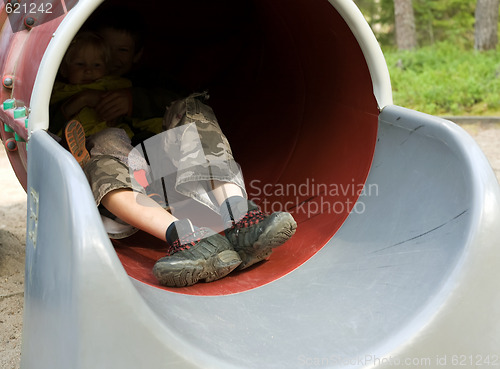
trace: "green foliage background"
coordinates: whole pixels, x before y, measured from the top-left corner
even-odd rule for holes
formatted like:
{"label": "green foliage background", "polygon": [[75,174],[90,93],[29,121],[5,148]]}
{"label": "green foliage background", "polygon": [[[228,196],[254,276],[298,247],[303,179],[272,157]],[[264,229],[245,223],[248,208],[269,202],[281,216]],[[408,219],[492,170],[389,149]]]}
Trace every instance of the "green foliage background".
{"label": "green foliage background", "polygon": [[413,0],[419,48],[411,51],[398,51],[395,46],[394,27],[394,0],[356,0],[355,2],[362,11],[380,43],[390,71],[395,104],[436,115],[500,115],[500,56],[498,51],[478,52],[474,50],[474,16],[476,0]]}

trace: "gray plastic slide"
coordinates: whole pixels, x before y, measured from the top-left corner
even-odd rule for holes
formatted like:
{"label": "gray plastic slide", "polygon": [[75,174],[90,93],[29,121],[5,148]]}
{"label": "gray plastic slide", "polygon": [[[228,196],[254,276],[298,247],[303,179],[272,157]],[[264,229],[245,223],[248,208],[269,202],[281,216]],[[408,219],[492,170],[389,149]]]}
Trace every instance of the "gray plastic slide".
{"label": "gray plastic slide", "polygon": [[[367,185],[377,184],[379,190],[359,199],[367,210],[361,214],[353,213],[326,246],[295,271],[271,283],[249,291],[225,296],[193,296],[160,290],[129,278],[123,269],[103,229],[82,173],[71,157],[42,131],[32,134],[29,153],[30,177],[30,211],[36,208],[39,230],[37,243],[28,243],[26,264],[27,284],[23,354],[23,368],[294,368],[312,367],[341,368],[408,366],[415,367],[453,367],[464,361],[468,367],[487,367],[486,362],[498,363],[500,329],[498,284],[500,195],[498,185],[486,160],[471,138],[459,128],[446,121],[395,106],[387,106],[380,115],[378,143]],[[63,229],[54,219],[65,220]],[[54,188],[53,182],[61,183],[61,188]]]}
{"label": "gray plastic slide", "polygon": [[[28,139],[26,188],[28,197],[25,300],[21,365],[23,369],[128,369],[371,368],[481,368],[500,367],[500,294],[497,283],[500,266],[500,187],[487,160],[471,137],[452,122],[393,105],[388,69],[376,39],[352,0],[256,0],[242,3],[256,8],[250,19],[219,17],[237,37],[250,37],[241,45],[218,34],[213,39],[246,54],[223,72],[199,63],[207,80],[215,72],[213,100],[225,123],[237,116],[237,129],[226,126],[244,170],[254,192],[266,188],[252,185],[312,184],[365,185],[360,197],[346,193],[342,201],[354,199],[356,204],[343,212],[326,214],[329,209],[303,214],[298,211],[323,200],[335,201],[336,197],[305,193],[292,210],[298,221],[297,234],[261,265],[215,282],[177,290],[166,289],[138,277],[133,273],[143,267],[139,253],[134,265],[108,237],[84,174],[72,156],[47,133],[49,98],[57,70],[69,42],[102,1],[79,0],[67,14],[37,27],[14,32],[3,24],[0,46],[29,45],[0,57],[2,72],[14,64],[25,79],[8,80],[19,87],[1,93],[28,105],[29,117],[17,117],[9,103],[0,108],[0,117],[5,124]],[[18,142],[19,150],[8,154],[21,179],[26,143]],[[179,6],[175,14],[183,26],[183,3],[149,2],[159,7]],[[233,10],[227,1],[213,2],[214,16]],[[259,148],[248,158],[246,143],[252,141],[259,130]],[[211,23],[214,28],[194,29],[194,36],[219,30],[217,21]],[[256,41],[254,32],[245,33],[250,24],[267,36]],[[242,99],[257,109],[251,111],[238,109]],[[169,14],[145,5],[139,11]],[[41,60],[37,73],[30,72],[32,61]],[[273,192],[268,198],[277,205],[282,196]],[[15,135],[0,127],[2,139]],[[160,29],[168,23],[157,22]]]}

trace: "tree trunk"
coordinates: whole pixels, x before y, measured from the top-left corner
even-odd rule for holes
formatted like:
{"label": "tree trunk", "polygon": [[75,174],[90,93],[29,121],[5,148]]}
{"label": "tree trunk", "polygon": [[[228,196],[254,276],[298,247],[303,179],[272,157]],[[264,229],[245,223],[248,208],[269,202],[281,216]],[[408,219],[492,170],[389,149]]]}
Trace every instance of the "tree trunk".
{"label": "tree trunk", "polygon": [[417,47],[417,42],[415,22],[412,0],[394,0],[395,12],[395,26],[397,47],[401,50],[409,50]]}
{"label": "tree trunk", "polygon": [[475,14],[475,49],[480,51],[494,49],[496,48],[498,41],[498,26],[499,0],[478,0],[477,2]]}

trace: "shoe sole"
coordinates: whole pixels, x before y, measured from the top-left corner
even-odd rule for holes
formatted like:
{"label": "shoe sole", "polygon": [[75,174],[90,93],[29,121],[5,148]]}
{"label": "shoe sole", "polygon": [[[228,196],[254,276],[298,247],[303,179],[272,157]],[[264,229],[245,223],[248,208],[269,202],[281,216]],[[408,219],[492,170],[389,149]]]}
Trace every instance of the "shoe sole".
{"label": "shoe sole", "polygon": [[238,253],[232,250],[226,250],[205,260],[200,260],[196,262],[188,263],[181,263],[177,266],[168,265],[168,270],[162,270],[160,261],[153,267],[153,273],[158,280],[160,284],[169,287],[185,287],[193,285],[201,281],[210,282],[217,280],[226,276],[239,266],[241,261]]}
{"label": "shoe sole", "polygon": [[82,168],[88,163],[90,159],[90,155],[85,146],[85,132],[81,124],[77,120],[72,120],[66,125],[64,133],[69,152],[70,151]]}
{"label": "shoe sole", "polygon": [[273,251],[273,249],[283,244],[291,238],[296,232],[297,225],[291,214],[282,212],[284,213],[276,213],[275,217],[271,223],[270,223],[252,246],[238,250],[238,252],[243,262],[237,267],[237,270],[242,270],[249,267],[254,264],[266,259],[270,256]]}

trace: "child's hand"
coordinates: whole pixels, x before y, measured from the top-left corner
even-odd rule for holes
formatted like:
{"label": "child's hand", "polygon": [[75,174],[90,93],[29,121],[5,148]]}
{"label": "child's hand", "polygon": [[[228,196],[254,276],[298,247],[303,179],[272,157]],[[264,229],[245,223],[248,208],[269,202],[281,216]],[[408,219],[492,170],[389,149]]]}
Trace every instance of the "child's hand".
{"label": "child's hand", "polygon": [[96,107],[95,108],[97,113],[103,120],[108,121],[112,121],[122,116],[129,115],[132,108],[132,104],[131,89],[121,89],[107,92],[102,95]]}
{"label": "child's hand", "polygon": [[80,93],[80,94],[85,103],[85,106],[92,108],[96,108],[104,93],[105,92],[94,90],[85,90]]}
{"label": "child's hand", "polygon": [[102,91],[90,90],[85,90],[70,98],[67,102],[65,102],[61,108],[64,115],[67,119],[69,119],[80,111],[85,107],[95,108],[100,100],[103,93]]}

